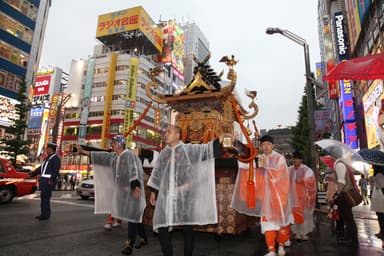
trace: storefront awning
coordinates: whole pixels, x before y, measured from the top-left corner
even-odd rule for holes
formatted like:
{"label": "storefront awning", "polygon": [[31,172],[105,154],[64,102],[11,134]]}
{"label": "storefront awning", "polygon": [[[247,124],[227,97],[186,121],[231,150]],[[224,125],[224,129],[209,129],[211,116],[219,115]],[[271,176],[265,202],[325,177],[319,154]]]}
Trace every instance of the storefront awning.
{"label": "storefront awning", "polygon": [[377,54],[373,55],[369,55],[349,60],[344,61],[339,64],[332,69],[323,79],[324,81],[345,80],[369,80],[384,79],[384,54]]}

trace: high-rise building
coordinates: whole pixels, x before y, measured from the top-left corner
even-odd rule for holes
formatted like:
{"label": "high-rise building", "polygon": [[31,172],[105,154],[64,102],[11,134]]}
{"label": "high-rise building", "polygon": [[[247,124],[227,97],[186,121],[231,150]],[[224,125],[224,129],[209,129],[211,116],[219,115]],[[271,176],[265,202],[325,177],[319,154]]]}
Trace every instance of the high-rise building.
{"label": "high-rise building", "polygon": [[185,33],[185,37],[184,64],[185,62],[184,69],[184,76],[185,84],[189,84],[192,80],[194,76],[194,67],[197,65],[194,60],[194,57],[201,61],[209,54],[209,43],[206,37],[200,29],[195,23],[188,23],[182,26]]}
{"label": "high-rise building", "polygon": [[16,94],[20,81],[25,79],[27,86],[32,86],[37,72],[48,14],[49,9],[51,5],[51,0],[0,0],[0,94],[12,98],[16,98]]}
{"label": "high-rise building", "polygon": [[[162,50],[162,38],[160,29],[152,20],[143,8],[140,6],[99,16],[96,37],[102,44],[95,47],[94,52],[90,58],[85,60],[72,60],[66,93],[71,96],[66,104],[63,137],[63,145],[76,142],[102,148],[109,148],[111,138],[116,134],[125,134],[140,116],[144,116],[136,128],[127,138],[127,146],[134,148],[160,148],[163,132],[167,126],[170,114],[168,109],[155,104],[151,106],[144,117],[145,110],[153,102],[146,96],[145,85],[151,81],[150,70],[163,63],[159,60]],[[160,87],[160,93],[170,94],[172,90],[175,72],[172,72],[172,68],[165,68],[161,74],[155,78]]]}

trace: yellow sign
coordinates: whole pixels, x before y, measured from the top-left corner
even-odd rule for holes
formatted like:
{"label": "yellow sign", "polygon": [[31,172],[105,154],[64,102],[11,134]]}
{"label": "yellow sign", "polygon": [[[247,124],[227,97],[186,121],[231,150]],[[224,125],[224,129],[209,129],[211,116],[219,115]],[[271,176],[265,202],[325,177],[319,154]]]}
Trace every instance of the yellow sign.
{"label": "yellow sign", "polygon": [[362,99],[364,108],[365,116],[364,114],[365,122],[368,148],[374,148],[379,145],[381,141],[383,141],[384,136],[383,132],[384,132],[381,128],[382,124],[384,124],[384,93],[383,84],[382,80],[375,80],[370,86],[366,93],[364,95]]}
{"label": "yellow sign", "polygon": [[117,60],[117,54],[113,52],[110,57],[110,61],[108,75],[107,93],[105,98],[103,123],[101,139],[101,147],[105,149],[109,148],[109,145],[107,144],[110,133],[110,124],[112,105],[113,95],[114,89],[115,71]]}
{"label": "yellow sign", "polygon": [[98,21],[96,34],[96,38],[99,38],[115,34],[119,34],[124,32],[136,30],[140,30],[152,44],[156,47],[160,53],[162,49],[162,36],[161,31],[157,25],[153,21],[146,11],[140,6],[132,8],[123,10],[111,13],[103,14],[98,17]]}
{"label": "yellow sign", "polygon": [[[134,121],[134,113],[136,97],[137,82],[138,78],[139,59],[131,57],[130,60],[129,72],[128,79],[126,95],[126,101],[124,119],[124,124],[123,129],[125,134],[133,125]],[[126,139],[127,143],[126,143],[128,147],[130,147],[132,142],[132,134],[129,134]]]}

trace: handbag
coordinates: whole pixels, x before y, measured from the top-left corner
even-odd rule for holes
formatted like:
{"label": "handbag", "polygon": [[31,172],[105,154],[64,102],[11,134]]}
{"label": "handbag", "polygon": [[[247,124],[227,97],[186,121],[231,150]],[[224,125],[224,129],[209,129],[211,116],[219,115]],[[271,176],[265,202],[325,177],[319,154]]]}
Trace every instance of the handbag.
{"label": "handbag", "polygon": [[362,202],[363,198],[359,191],[357,187],[356,182],[353,176],[352,172],[348,167],[348,171],[350,175],[350,179],[352,184],[352,189],[343,193],[345,202],[349,207],[353,207],[358,205]]}

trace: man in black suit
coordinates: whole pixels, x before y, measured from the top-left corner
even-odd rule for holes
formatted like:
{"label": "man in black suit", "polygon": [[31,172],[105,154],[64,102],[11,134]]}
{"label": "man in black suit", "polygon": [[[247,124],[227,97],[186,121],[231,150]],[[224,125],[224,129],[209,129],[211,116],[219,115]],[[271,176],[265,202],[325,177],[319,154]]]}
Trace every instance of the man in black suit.
{"label": "man in black suit", "polygon": [[41,202],[41,215],[37,216],[36,215],[36,219],[41,220],[48,220],[51,214],[50,203],[51,195],[56,185],[57,179],[61,165],[60,157],[56,153],[56,144],[52,143],[48,143],[45,150],[47,156],[43,162],[38,168],[31,172],[29,176],[32,177],[39,175],[39,183]]}

